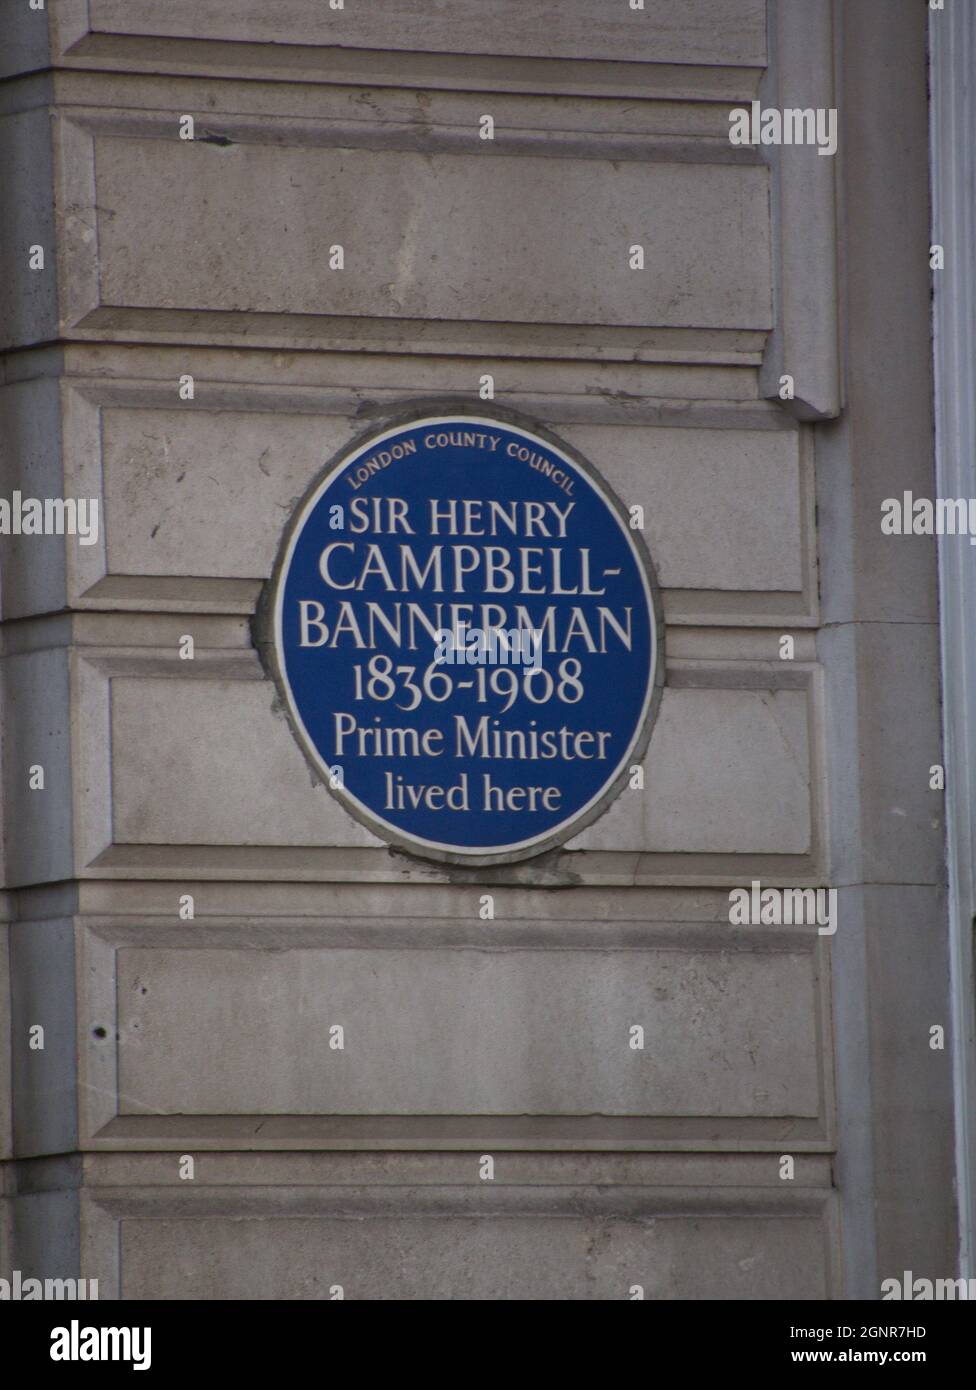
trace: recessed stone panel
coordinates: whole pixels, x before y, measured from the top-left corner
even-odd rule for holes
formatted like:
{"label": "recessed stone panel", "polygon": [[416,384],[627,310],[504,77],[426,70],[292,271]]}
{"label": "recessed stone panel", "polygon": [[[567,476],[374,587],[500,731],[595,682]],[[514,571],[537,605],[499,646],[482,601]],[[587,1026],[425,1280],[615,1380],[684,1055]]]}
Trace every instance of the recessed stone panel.
{"label": "recessed stone panel", "polygon": [[479,0],[383,0],[383,4],[361,4],[351,0],[340,10],[318,0],[280,0],[272,6],[261,0],[216,0],[202,9],[197,0],[89,0],[89,33],[270,43],[521,56],[759,65],[765,61],[765,6],[762,0],[685,0],[678,6],[667,0],[646,0],[641,12],[622,1],[594,6],[590,0],[549,0],[542,4],[526,4],[521,0],[493,0],[487,7]]}
{"label": "recessed stone panel", "polygon": [[114,825],[116,843],[144,844],[253,845],[325,844],[351,846],[382,843],[349,816],[322,785],[316,782],[282,715],[271,712],[276,698],[270,682],[237,681],[119,680],[112,681],[112,742]]}
{"label": "recessed stone panel", "polygon": [[[273,712],[274,693],[268,681],[115,677],[111,685],[114,843],[154,845],[379,845],[379,841],[352,819],[312,776],[282,714]],[[570,848],[721,853],[798,854],[810,849],[810,775],[805,691],[665,689],[659,719],[645,761],[645,791],[625,790],[604,817],[569,844]]]}
{"label": "recessed stone panel", "polygon": [[333,1286],[341,1285],[345,1299],[630,1300],[634,1284],[642,1285],[645,1300],[693,1299],[822,1300],[830,1293],[825,1216],[814,1212],[710,1215],[665,1211],[658,1220],[653,1196],[647,1196],[645,1210],[634,1216],[569,1213],[494,1213],[489,1216],[408,1214],[374,1216],[235,1219],[230,1215],[189,1218],[170,1216],[123,1219],[120,1233],[121,1297],[132,1299],[207,1299],[217,1288],[226,1299],[331,1299]]}
{"label": "recessed stone panel", "polygon": [[[193,406],[183,409],[105,408],[101,416],[108,574],[266,579],[294,502],[325,464],[359,429],[357,422],[330,415],[243,411],[211,412]],[[664,589],[798,592],[803,587],[799,435],[793,431],[559,425],[560,432],[598,467],[624,502],[644,506],[646,536]]]}
{"label": "recessed stone panel", "polygon": [[[258,1114],[812,1116],[819,1114],[815,988],[810,949],[703,949],[701,943],[683,948],[574,949],[432,948],[315,949],[290,947],[284,935],[276,949],[123,948],[117,956],[119,1090],[121,1114]],[[644,1049],[631,1048],[633,1025],[644,1028]]]}
{"label": "recessed stone panel", "polygon": [[562,429],[564,436],[594,462],[627,505],[640,504],[644,509],[646,538],[663,588],[753,591],[798,591],[804,586],[801,535],[800,436],[796,431],[573,426]]}
{"label": "recessed stone panel", "polygon": [[625,789],[606,814],[567,845],[571,849],[639,850],[724,853],[768,852],[801,854],[809,851],[811,835],[809,709],[807,692],[802,690],[666,689],[658,722],[644,761],[644,789]]}
{"label": "recessed stone panel", "polygon": [[[98,303],[133,310],[174,310],[543,324],[763,330],[771,326],[767,170],[762,166],[649,162],[486,153],[473,129],[470,153],[328,148],[319,144],[180,141],[174,116],[171,138],[145,139],[96,134],[94,144],[99,260]],[[644,271],[629,267],[633,245],[644,247]],[[333,246],[343,247],[344,269],[329,268]],[[160,216],[159,208],[177,206],[181,217]]]}

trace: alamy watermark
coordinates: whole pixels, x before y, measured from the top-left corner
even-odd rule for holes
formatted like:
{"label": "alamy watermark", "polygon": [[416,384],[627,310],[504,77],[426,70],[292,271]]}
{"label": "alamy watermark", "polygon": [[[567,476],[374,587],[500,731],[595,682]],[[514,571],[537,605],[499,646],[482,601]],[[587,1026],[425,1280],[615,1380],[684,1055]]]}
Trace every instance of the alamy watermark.
{"label": "alamy watermark", "polygon": [[151,1366],[151,1327],[125,1327],[83,1326],[75,1319],[67,1326],[55,1327],[51,1333],[50,1359],[54,1361],[131,1361],[133,1371],[149,1370]]}
{"label": "alamy watermark", "polygon": [[976,546],[976,498],[916,498],[912,492],[906,490],[900,498],[885,498],[881,504],[881,532],[887,535],[957,535],[968,536],[971,544]]}
{"label": "alamy watermark", "polygon": [[976,1300],[976,1279],[953,1278],[939,1278],[932,1280],[925,1278],[915,1278],[912,1271],[906,1269],[900,1278],[892,1277],[883,1279],[881,1283],[881,1301],[945,1301]]}
{"label": "alamy watermark", "polygon": [[545,635],[542,630],[518,627],[510,629],[470,627],[462,622],[454,630],[440,628],[435,634],[435,665],[521,665],[537,671],[541,669],[543,644]]}
{"label": "alamy watermark", "polygon": [[762,888],[760,881],[752,880],[751,889],[737,888],[730,891],[728,920],[731,925],[798,925],[817,926],[818,934],[830,936],[837,931],[837,890],[820,888],[792,889]]}
{"label": "alamy watermark", "polygon": [[99,528],[99,507],[97,498],[72,498],[52,497],[44,498],[26,497],[15,489],[10,499],[0,497],[0,535],[76,535],[80,544],[88,546],[97,543]]}
{"label": "alamy watermark", "polygon": [[753,100],[749,108],[741,107],[732,109],[729,114],[729,142],[738,146],[774,145],[816,145],[819,156],[833,156],[837,149],[837,110],[833,108],[763,108],[758,100]]}
{"label": "alamy watermark", "polygon": [[14,1269],[10,1281],[0,1278],[0,1301],[39,1301],[43,1300],[98,1301],[98,1279],[63,1279],[24,1277],[19,1269]]}

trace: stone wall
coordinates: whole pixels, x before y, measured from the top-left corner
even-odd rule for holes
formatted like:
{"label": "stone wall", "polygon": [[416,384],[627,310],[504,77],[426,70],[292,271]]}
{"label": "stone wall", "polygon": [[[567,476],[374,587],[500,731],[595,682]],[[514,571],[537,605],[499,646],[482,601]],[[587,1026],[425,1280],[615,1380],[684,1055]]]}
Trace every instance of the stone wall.
{"label": "stone wall", "polygon": [[[49,535],[0,541],[3,889],[0,1081],[5,1263],[37,1275],[98,1277],[103,1296],[351,1298],[631,1298],[876,1297],[879,1273],[952,1271],[951,1104],[945,1060],[897,1030],[907,981],[936,1023],[946,1011],[941,805],[922,772],[940,759],[934,555],[879,549],[878,499],[932,483],[926,265],[926,198],[924,13],[906,0],[890,0],[880,29],[867,1],[747,0],[452,3],[186,0],[2,0],[8,47],[1,90],[2,493],[98,498],[98,544]],[[564,847],[507,868],[451,869],[390,849],[313,782],[254,647],[251,620],[294,503],[337,449],[409,403],[476,404],[487,373],[499,404],[540,422],[585,454],[627,503],[643,505],[667,623],[668,674],[643,781]],[[729,109],[756,100],[841,108],[840,154],[730,144]],[[729,889],[752,883],[841,888],[840,929],[729,925]]]}

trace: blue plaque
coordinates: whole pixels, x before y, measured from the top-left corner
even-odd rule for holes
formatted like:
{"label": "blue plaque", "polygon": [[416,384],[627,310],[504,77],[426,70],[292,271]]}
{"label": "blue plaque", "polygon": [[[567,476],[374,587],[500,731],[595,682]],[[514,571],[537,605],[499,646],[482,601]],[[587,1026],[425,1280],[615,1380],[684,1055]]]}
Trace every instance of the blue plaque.
{"label": "blue plaque", "polygon": [[286,530],[266,601],[271,663],[295,734],[321,778],[349,812],[383,839],[419,855],[448,862],[487,865],[525,859],[563,842],[597,817],[624,788],[647,746],[663,680],[662,622],[652,562],[630,514],[590,464],[547,432],[513,418],[456,411],[445,415],[413,415],[348,448],[309,489]]}

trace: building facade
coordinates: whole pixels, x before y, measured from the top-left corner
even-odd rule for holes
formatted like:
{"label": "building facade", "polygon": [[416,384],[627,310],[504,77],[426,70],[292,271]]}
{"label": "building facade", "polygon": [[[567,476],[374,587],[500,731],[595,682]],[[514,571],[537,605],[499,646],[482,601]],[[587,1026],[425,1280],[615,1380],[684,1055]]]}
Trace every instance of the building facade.
{"label": "building facade", "polygon": [[[957,102],[973,41],[969,19],[913,0],[570,0],[532,5],[519,0],[281,0],[2,0],[0,496],[11,499],[11,533],[1,536],[0,1178],[2,1273],[97,1279],[102,1298],[878,1299],[883,1279],[968,1273],[971,962],[965,690],[967,546],[943,551],[943,643],[936,539],[882,532],[883,501],[964,483],[973,465],[959,453],[960,306],[975,302],[957,250],[967,245]],[[260,611],[290,517],[325,465],[363,435],[417,409],[521,420],[582,455],[627,508],[639,508],[660,592],[667,668],[642,775],[566,842],[508,864],[443,863],[390,842],[354,817],[310,769],[261,653]],[[730,921],[730,894],[754,886],[835,891],[834,922]],[[14,534],[14,496],[94,500],[98,535]],[[736,142],[732,112],[820,112],[808,143]],[[932,370],[932,286],[942,297]],[[943,242],[950,295],[929,250]]]}

